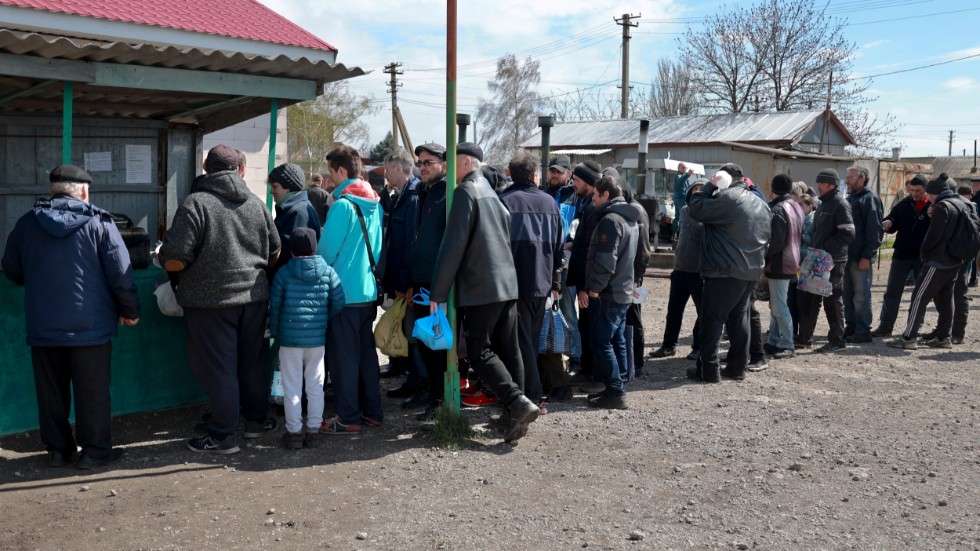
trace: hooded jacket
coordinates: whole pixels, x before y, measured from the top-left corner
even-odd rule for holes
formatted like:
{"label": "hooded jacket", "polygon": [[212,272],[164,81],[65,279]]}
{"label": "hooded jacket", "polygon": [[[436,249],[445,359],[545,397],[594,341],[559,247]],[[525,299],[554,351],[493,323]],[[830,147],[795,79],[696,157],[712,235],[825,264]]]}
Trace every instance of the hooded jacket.
{"label": "hooded jacket", "polygon": [[704,224],[704,235],[701,245],[700,266],[702,276],[706,278],[732,278],[745,281],[757,281],[763,272],[767,247],[771,233],[770,211],[767,204],[748,188],[744,181],[738,180],[722,191],[709,182],[697,193],[693,194],[688,202],[688,207],[691,218]]}
{"label": "hooded jacket", "polygon": [[300,348],[324,347],[328,320],[344,308],[345,302],[343,290],[339,276],[319,255],[306,257],[294,257],[276,275],[270,291],[269,327],[272,336],[278,339],[281,346]]}
{"label": "hooded jacket", "polygon": [[281,253],[276,263],[277,270],[286,264],[292,256],[289,246],[289,239],[295,228],[306,227],[314,231],[318,240],[321,233],[321,226],[318,214],[308,198],[308,192],[304,190],[286,197],[274,207],[276,211],[275,225],[280,237],[281,245]]}
{"label": "hooded jacket", "polygon": [[221,308],[269,301],[269,281],[266,273],[269,263],[280,250],[281,242],[270,212],[262,201],[249,191],[244,181],[236,171],[230,170],[206,175],[199,183],[197,190],[186,198],[178,209],[159,252],[161,264],[174,260],[184,263],[185,269],[179,273],[175,296],[181,306],[187,308]]}
{"label": "hooded jacket", "polygon": [[811,247],[828,252],[835,262],[846,262],[848,255],[848,246],[855,238],[855,228],[851,214],[851,208],[848,202],[843,199],[836,188],[820,197],[820,204],[814,212],[814,218]]}
{"label": "hooded jacket", "polygon": [[518,283],[510,241],[511,216],[480,171],[476,170],[469,173],[456,188],[452,207],[448,217],[445,236],[439,248],[430,299],[438,303],[446,302],[452,283],[456,283],[457,305],[463,307],[484,305],[518,299]]}
{"label": "hooded jacket", "polygon": [[889,220],[893,223],[887,233],[897,233],[894,245],[893,259],[919,260],[921,245],[930,225],[929,204],[927,199],[920,211],[910,195],[895,204],[884,220]]}
{"label": "hooded jacket", "polygon": [[882,242],[883,234],[882,220],[883,216],[883,208],[881,200],[866,184],[862,190],[847,196],[847,201],[851,208],[851,214],[855,229],[855,238],[848,246],[848,260],[855,261],[862,259],[874,260]]}
{"label": "hooded jacket", "polygon": [[24,304],[26,319],[27,345],[32,346],[94,346],[109,342],[117,333],[118,317],[136,319],[140,317],[140,308],[128,251],[109,213],[97,207],[66,194],[59,194],[49,199],[40,199],[35,203],[33,211],[21,217],[8,237],[2,267],[6,276],[15,283],[25,287]]}
{"label": "hooded jacket", "polygon": [[586,268],[589,245],[596,225],[596,210],[591,195],[581,198],[576,214],[576,218],[579,222],[572,243],[571,253],[569,259],[568,273],[566,282],[566,286],[584,289],[587,284],[587,273]]}
{"label": "hooded jacket", "polygon": [[634,286],[634,261],[639,245],[639,211],[633,204],[627,203],[621,196],[610,200],[596,210],[596,228],[590,241],[587,258],[587,285],[583,290],[597,293],[601,299],[621,304],[628,304],[632,302]]}
{"label": "hooded jacket", "polygon": [[418,208],[416,220],[414,237],[409,258],[409,269],[412,283],[429,283],[433,282],[436,263],[436,257],[446,229],[446,194],[447,184],[444,178],[430,185],[420,184],[418,188]]}
{"label": "hooded jacket", "polygon": [[388,226],[383,238],[387,241],[386,254],[386,269],[383,281],[386,292],[392,295],[396,292],[405,292],[412,284],[410,265],[410,256],[411,248],[415,235],[415,227],[419,202],[418,189],[420,182],[418,178],[412,176],[395,198],[388,221]]}
{"label": "hooded jacket", "polygon": [[944,190],[937,196],[933,206],[930,224],[920,248],[920,257],[924,265],[941,269],[956,268],[962,264],[960,260],[949,255],[947,251],[947,245],[955,229],[959,216],[966,214],[966,209],[970,208],[967,202],[959,197],[954,191]]}
{"label": "hooded jacket", "polygon": [[518,281],[518,290],[522,297],[546,297],[551,291],[560,289],[561,271],[564,263],[563,244],[563,225],[558,206],[553,198],[530,182],[515,182],[500,195],[500,200],[510,213],[510,240]]}
{"label": "hooded jacket", "polygon": [[800,251],[803,231],[804,217],[802,209],[790,195],[786,194],[775,198],[769,204],[772,215],[771,224],[771,235],[766,258],[765,275],[772,279],[790,279],[795,276],[800,267]]}
{"label": "hooded jacket", "polygon": [[318,246],[319,253],[337,273],[341,280],[347,307],[373,305],[378,293],[376,280],[373,274],[363,231],[354,204],[358,206],[364,218],[371,248],[376,264],[380,262],[382,252],[382,211],[379,197],[370,184],[362,180],[350,179],[337,186],[333,193],[335,200],[329,211]]}
{"label": "hooded jacket", "polygon": [[558,206],[562,218],[563,226],[563,234],[564,238],[568,237],[570,225],[575,218],[578,204],[574,189],[570,184],[566,183],[565,185],[554,187],[549,187],[546,191],[555,201]]}

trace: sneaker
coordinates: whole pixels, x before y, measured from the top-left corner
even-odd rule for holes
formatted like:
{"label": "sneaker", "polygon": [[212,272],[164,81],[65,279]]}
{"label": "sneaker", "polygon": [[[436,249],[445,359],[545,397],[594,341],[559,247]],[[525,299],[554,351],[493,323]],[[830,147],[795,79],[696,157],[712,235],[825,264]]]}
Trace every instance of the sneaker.
{"label": "sneaker", "polygon": [[[746,369],[751,372],[760,372],[766,370],[770,365],[765,357],[761,359],[750,363],[749,363]],[[744,379],[744,373],[743,376]]]}
{"label": "sneaker", "polygon": [[693,350],[684,358],[687,360],[692,361],[696,361],[700,356],[700,351],[698,350]]}
{"label": "sneaker", "polygon": [[843,343],[828,343],[822,346],[815,351],[821,353],[835,352],[842,351],[846,349],[846,344],[842,342]]}
{"label": "sneaker", "polygon": [[871,343],[873,340],[870,332],[865,333],[863,332],[861,333],[855,333],[850,336],[846,337],[845,340],[848,343]]}
{"label": "sneaker", "polygon": [[209,435],[191,439],[187,442],[187,446],[192,452],[217,454],[226,455],[238,453],[240,449],[235,442],[234,435],[229,435],[221,440],[216,440],[210,433]]}
{"label": "sneaker", "polygon": [[[720,370],[720,375],[722,377],[736,381],[741,381],[745,379],[745,370],[737,370],[727,367]],[[766,360],[762,360],[763,362]]]}
{"label": "sneaker", "polygon": [[53,450],[48,452],[48,466],[54,468],[59,468],[67,466],[72,462],[74,454],[64,454],[58,451]]}
{"label": "sneaker", "polygon": [[549,394],[547,400],[549,402],[564,402],[572,399],[573,395],[571,386],[555,387]]}
{"label": "sneaker", "polygon": [[591,393],[601,392],[605,390],[605,384],[598,382],[587,382],[578,385],[580,392]]}
{"label": "sneaker", "polygon": [[341,421],[339,417],[335,417],[325,421],[321,425],[319,432],[321,434],[347,434],[347,435],[360,433],[362,429],[361,425],[357,424],[346,424]]}
{"label": "sneaker", "polygon": [[394,389],[388,390],[386,394],[388,398],[409,398],[415,395],[418,391],[415,386],[411,385],[407,383],[403,383],[402,385]]}
{"label": "sneaker", "polygon": [[510,424],[504,435],[504,440],[509,443],[526,436],[528,430],[528,426],[537,419],[540,414],[539,408],[525,396],[521,395],[508,407],[511,418]]}
{"label": "sneaker", "polygon": [[362,415],[362,425],[373,428],[377,428],[382,427],[383,421],[368,416]]}
{"label": "sneaker", "polygon": [[593,408],[612,409],[617,409],[624,410],[629,408],[625,394],[602,393],[595,398],[588,401],[588,405]]}
{"label": "sneaker", "polygon": [[462,378],[460,382],[460,392],[461,396],[471,396],[479,392],[480,392],[481,388],[477,381],[471,381],[468,379]]}
{"label": "sneaker", "polygon": [[482,391],[478,391],[477,393],[467,396],[463,396],[461,399],[461,405],[468,407],[482,407],[497,404],[497,397],[486,394]]}
{"label": "sneaker", "polygon": [[882,338],[889,337],[893,334],[891,329],[885,328],[879,326],[871,331],[870,333],[872,337],[877,337]]}
{"label": "sneaker", "polygon": [[964,337],[957,337],[955,336],[950,339],[952,345],[959,345],[964,343]]}
{"label": "sneaker", "polygon": [[918,347],[915,339],[906,340],[902,337],[897,337],[897,338],[886,341],[886,345],[889,347],[902,349],[909,350],[917,350]]}
{"label": "sneaker", "polygon": [[953,345],[950,338],[941,339],[933,338],[923,342],[924,345],[931,348],[951,349]]}
{"label": "sneaker", "polygon": [[312,427],[308,427],[303,439],[303,444],[308,448],[317,448],[321,446],[323,442],[324,436],[320,434],[318,428]]}
{"label": "sneaker", "polygon": [[674,356],[676,353],[675,347],[669,347],[661,346],[661,347],[649,353],[650,358],[662,358]]}
{"label": "sneaker", "polygon": [[401,405],[402,408],[410,410],[426,406],[428,404],[432,401],[430,393],[426,390],[420,390],[410,398],[404,401]]}
{"label": "sneaker", "polygon": [[246,439],[257,439],[264,435],[265,433],[277,430],[279,426],[278,420],[274,417],[268,417],[262,422],[246,421],[242,437]]}
{"label": "sneaker", "polygon": [[795,349],[778,349],[771,357],[774,359],[786,359],[795,357],[796,355]]}
{"label": "sneaker", "polygon": [[125,451],[120,448],[112,448],[104,458],[97,458],[93,457],[84,450],[79,456],[75,464],[76,469],[88,470],[109,465],[118,461],[123,457]]}
{"label": "sneaker", "polygon": [[304,444],[304,436],[302,432],[290,433],[292,432],[285,432],[282,437],[282,442],[285,448],[290,449],[297,450],[302,448]]}

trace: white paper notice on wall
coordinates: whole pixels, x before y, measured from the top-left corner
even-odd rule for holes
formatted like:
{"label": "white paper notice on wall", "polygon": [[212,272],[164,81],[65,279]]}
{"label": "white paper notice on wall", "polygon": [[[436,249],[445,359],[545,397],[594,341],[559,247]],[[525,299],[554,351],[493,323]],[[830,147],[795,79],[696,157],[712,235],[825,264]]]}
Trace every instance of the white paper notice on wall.
{"label": "white paper notice on wall", "polygon": [[84,169],[88,172],[112,172],[112,157],[111,152],[86,152],[84,155]]}
{"label": "white paper notice on wall", "polygon": [[151,153],[151,145],[140,145],[126,144],[126,184],[148,184],[152,183],[151,178],[152,174]]}

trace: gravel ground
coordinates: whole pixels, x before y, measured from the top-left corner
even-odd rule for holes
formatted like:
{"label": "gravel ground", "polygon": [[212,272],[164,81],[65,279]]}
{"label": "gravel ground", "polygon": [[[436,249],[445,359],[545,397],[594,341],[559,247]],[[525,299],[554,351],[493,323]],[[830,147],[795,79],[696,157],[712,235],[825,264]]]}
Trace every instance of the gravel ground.
{"label": "gravel ground", "polygon": [[[516,447],[504,443],[486,423],[493,409],[466,410],[479,436],[459,452],[435,447],[418,429],[414,416],[386,398],[386,424],[356,436],[333,436],[323,447],[292,452],[278,447],[278,435],[267,435],[235,456],[205,457],[188,452],[183,445],[204,406],[115,418],[113,434],[128,456],[113,469],[93,472],[46,468],[36,432],[0,438],[0,502],[5,520],[0,527],[0,549],[253,549],[257,548],[434,549],[976,549],[980,546],[980,460],[977,402],[980,347],[974,321],[966,343],[951,350],[898,351],[878,341],[828,356],[807,351],[736,383],[694,384],[683,373],[692,364],[681,357],[646,361],[645,376],[629,386],[629,411],[591,411],[580,394],[571,402],[551,405]],[[666,300],[655,299],[644,308],[648,351],[659,345]],[[645,284],[653,297],[666,297],[668,281],[657,279]],[[876,314],[888,266],[876,274]],[[972,288],[971,314],[977,316],[977,292]],[[692,305],[685,320],[687,333],[694,322]],[[817,330],[819,344],[827,329],[823,320]]]}

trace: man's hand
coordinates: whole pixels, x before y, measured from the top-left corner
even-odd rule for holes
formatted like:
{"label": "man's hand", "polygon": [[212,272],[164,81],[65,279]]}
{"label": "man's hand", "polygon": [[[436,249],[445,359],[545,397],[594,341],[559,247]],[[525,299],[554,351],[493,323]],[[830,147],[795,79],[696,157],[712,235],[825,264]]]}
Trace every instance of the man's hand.
{"label": "man's hand", "polygon": [[891,220],[884,220],[882,224],[884,230],[887,231],[891,229],[892,225],[893,225]]}
{"label": "man's hand", "polygon": [[435,301],[430,301],[430,315],[435,314],[438,309],[438,303],[434,302]]}
{"label": "man's hand", "polygon": [[587,292],[583,291],[578,291],[578,303],[579,307],[583,309],[587,309],[589,305],[589,296]]}
{"label": "man's hand", "polygon": [[567,251],[571,251],[573,246],[572,242],[568,242],[564,244],[563,249],[563,250]]}
{"label": "man's hand", "polygon": [[861,258],[858,264],[859,271],[867,271],[871,266],[871,262],[870,260],[865,258]]}
{"label": "man's hand", "polygon": [[140,318],[131,319],[120,316],[119,319],[119,324],[123,326],[135,326],[140,322]]}
{"label": "man's hand", "polygon": [[694,173],[693,169],[688,169],[687,172],[688,175],[694,175]]}
{"label": "man's hand", "polygon": [[395,294],[395,298],[398,299],[402,299],[406,298],[406,293],[404,293],[396,291]]}

